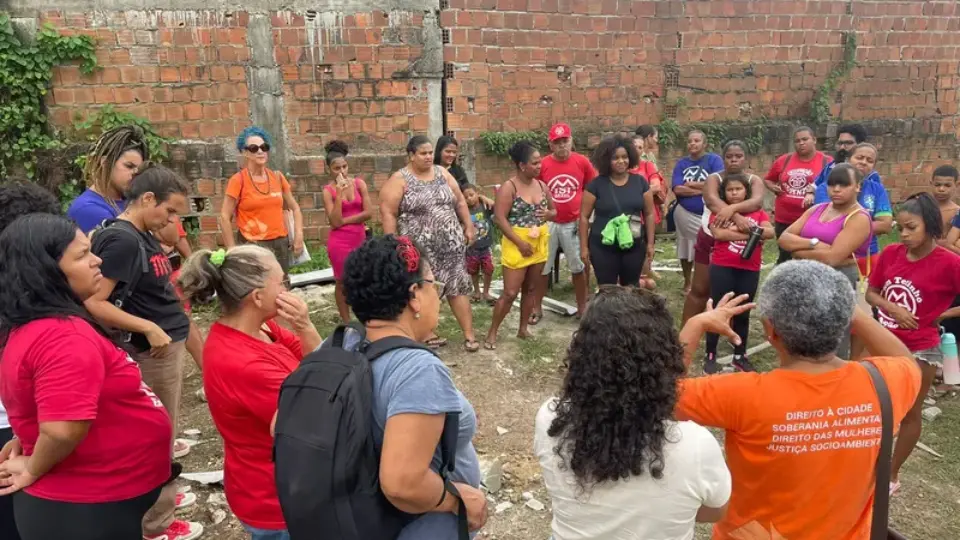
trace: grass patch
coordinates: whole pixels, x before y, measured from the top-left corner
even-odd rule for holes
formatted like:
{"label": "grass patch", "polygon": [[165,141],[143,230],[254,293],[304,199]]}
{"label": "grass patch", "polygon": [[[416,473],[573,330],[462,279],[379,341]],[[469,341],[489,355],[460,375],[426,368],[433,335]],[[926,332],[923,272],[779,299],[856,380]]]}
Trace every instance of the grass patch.
{"label": "grass patch", "polygon": [[305,263],[291,267],[288,274],[299,274],[313,271],[326,269],[331,267],[330,260],[327,251],[326,246],[318,242],[308,242],[306,248],[311,256],[311,260]]}

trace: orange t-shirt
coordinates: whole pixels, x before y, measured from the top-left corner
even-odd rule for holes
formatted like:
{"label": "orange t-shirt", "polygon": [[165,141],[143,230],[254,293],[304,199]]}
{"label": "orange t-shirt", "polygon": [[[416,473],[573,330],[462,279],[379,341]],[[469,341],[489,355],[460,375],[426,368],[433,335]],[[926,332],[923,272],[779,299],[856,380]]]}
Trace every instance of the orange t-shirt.
{"label": "orange t-shirt", "polygon": [[[726,516],[714,526],[713,538],[743,540],[766,539],[800,540],[804,539],[859,540],[869,538],[875,481],[875,470],[882,430],[879,401],[866,368],[852,362],[839,369],[821,374],[809,374],[780,368],[768,373],[743,373],[683,379],[676,414],[677,420],[692,420],[700,424],[725,429],[726,458],[734,485]],[[911,358],[871,358],[886,380],[892,398],[895,433],[919,393],[921,371]]]}
{"label": "orange t-shirt", "polygon": [[254,182],[247,169],[243,169],[228,180],[225,194],[237,200],[236,221],[239,232],[249,241],[264,241],[288,236],[285,219],[283,195],[291,191],[290,186],[283,174],[266,170],[267,182]]}

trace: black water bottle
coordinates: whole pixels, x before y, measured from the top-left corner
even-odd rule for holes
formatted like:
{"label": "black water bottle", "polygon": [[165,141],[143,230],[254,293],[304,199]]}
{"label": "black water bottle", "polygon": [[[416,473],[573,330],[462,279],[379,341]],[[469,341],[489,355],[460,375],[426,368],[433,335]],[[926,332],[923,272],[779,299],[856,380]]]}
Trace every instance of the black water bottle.
{"label": "black water bottle", "polygon": [[763,230],[758,226],[752,228],[749,237],[743,250],[740,255],[741,259],[745,260],[750,259],[762,238]]}

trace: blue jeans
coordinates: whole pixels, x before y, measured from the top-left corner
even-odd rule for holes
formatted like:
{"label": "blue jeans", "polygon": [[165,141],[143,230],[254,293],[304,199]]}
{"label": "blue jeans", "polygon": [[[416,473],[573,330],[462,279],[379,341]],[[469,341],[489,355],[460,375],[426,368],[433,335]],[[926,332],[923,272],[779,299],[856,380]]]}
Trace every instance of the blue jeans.
{"label": "blue jeans", "polygon": [[251,536],[251,540],[290,540],[290,536],[287,530],[271,530],[259,529],[240,523],[243,527]]}

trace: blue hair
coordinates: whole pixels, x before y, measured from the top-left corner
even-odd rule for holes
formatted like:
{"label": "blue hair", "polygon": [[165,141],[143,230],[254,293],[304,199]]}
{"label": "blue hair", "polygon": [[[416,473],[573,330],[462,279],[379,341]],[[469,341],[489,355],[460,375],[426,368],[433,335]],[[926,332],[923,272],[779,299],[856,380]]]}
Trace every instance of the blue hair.
{"label": "blue hair", "polygon": [[254,136],[260,137],[268,144],[272,145],[272,139],[268,133],[263,129],[257,126],[251,126],[244,129],[238,136],[236,142],[237,151],[242,151],[246,145],[246,141],[249,137]]}

